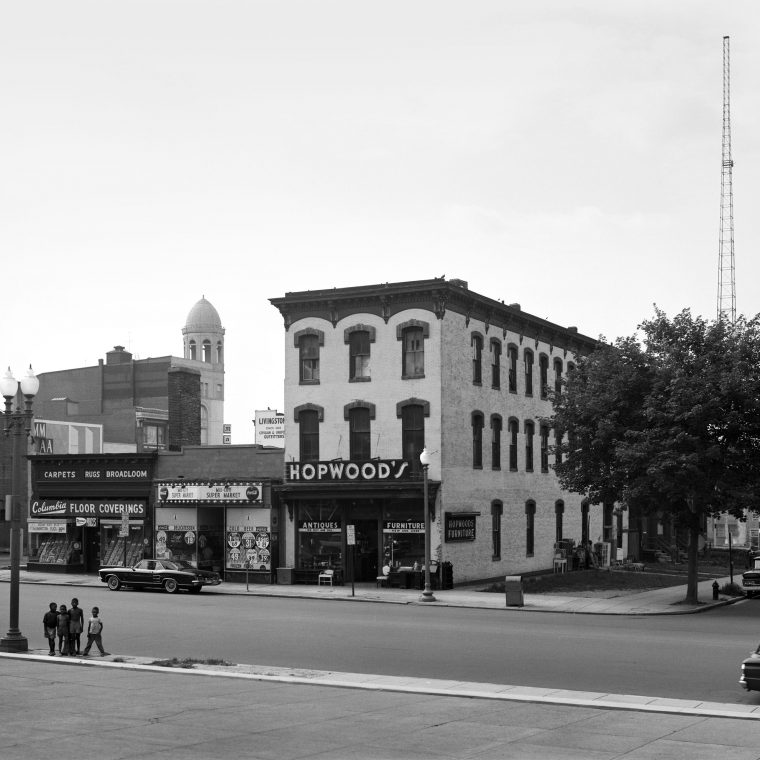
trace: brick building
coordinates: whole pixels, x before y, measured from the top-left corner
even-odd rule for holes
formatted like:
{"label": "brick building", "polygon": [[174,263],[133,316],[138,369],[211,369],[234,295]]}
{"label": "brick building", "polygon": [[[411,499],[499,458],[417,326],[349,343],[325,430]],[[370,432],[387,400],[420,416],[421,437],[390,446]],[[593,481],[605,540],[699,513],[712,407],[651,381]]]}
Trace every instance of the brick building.
{"label": "brick building", "polygon": [[433,513],[431,555],[440,568],[450,563],[457,583],[550,569],[559,548],[570,565],[580,557],[573,547],[612,537],[611,514],[561,490],[551,467],[556,433],[542,420],[552,415],[548,390],[557,386],[577,356],[592,350],[597,341],[576,331],[523,312],[518,304],[507,304],[470,291],[465,281],[440,279],[289,293],[269,300],[283,315],[285,330],[285,482],[277,489],[284,507],[280,533],[281,553],[287,565],[304,574],[326,567],[346,573],[346,526],[355,526],[355,580],[373,581],[387,567],[416,569],[423,562],[424,530],[420,454],[424,446],[432,456],[429,471],[429,509]]}

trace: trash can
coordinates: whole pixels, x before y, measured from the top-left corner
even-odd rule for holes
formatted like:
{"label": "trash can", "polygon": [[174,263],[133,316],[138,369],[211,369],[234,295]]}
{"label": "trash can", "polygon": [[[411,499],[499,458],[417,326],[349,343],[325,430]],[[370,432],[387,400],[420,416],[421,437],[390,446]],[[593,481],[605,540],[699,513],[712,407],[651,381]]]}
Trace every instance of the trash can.
{"label": "trash can", "polygon": [[523,588],[521,576],[505,576],[505,586],[506,606],[524,606]]}

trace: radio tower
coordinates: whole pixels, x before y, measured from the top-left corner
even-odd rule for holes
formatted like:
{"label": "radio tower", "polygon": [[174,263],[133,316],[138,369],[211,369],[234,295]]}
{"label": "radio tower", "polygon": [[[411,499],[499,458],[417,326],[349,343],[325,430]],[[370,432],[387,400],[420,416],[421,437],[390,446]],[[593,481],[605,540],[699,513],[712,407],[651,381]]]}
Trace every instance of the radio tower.
{"label": "radio tower", "polygon": [[723,36],[723,116],[721,190],[720,215],[719,257],[717,311],[719,320],[724,315],[733,324],[736,319],[736,304],[735,281],[733,201],[732,178],[733,161],[731,155],[730,94],[730,60],[729,37]]}

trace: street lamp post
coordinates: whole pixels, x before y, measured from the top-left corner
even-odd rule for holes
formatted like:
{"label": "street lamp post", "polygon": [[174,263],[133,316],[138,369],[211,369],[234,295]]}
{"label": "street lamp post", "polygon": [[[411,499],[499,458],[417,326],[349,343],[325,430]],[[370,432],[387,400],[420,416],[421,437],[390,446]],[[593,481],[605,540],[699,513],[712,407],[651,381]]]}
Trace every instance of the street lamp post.
{"label": "street lamp post", "polygon": [[431,533],[430,516],[428,504],[428,469],[430,462],[430,456],[425,447],[420,454],[420,460],[423,472],[423,490],[425,534],[424,549],[425,554],[424,561],[424,589],[419,599],[422,602],[432,602],[437,601],[434,596],[431,588],[430,567],[430,555]]}
{"label": "street lamp post", "polygon": [[[0,391],[5,399],[4,420],[4,432],[7,438],[12,434],[11,502],[10,551],[11,568],[9,629],[7,633],[0,641],[0,651],[9,652],[28,651],[28,642],[19,629],[19,601],[22,522],[22,485],[24,474],[21,452],[21,440],[26,441],[31,432],[32,416],[32,401],[39,388],[39,381],[30,367],[25,376],[19,382],[14,378],[10,370],[0,380]],[[24,408],[13,409],[13,402],[18,393],[19,386],[24,397]]]}

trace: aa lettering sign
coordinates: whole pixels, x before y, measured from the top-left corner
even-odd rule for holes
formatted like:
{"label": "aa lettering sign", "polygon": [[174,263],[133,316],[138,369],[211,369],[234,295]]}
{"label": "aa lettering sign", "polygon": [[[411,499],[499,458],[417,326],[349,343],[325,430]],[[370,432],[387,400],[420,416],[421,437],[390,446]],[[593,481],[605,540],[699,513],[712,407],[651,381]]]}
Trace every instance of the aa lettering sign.
{"label": "aa lettering sign", "polygon": [[445,542],[452,542],[475,541],[476,537],[476,521],[477,517],[475,514],[455,513],[450,513],[445,513],[444,528],[444,538]]}

